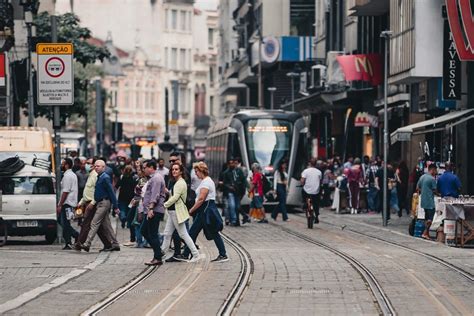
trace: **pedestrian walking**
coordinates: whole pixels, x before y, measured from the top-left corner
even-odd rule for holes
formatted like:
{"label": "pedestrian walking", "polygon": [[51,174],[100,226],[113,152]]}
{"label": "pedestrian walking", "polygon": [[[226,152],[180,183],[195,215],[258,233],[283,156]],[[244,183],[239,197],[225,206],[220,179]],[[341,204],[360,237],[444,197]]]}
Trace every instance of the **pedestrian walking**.
{"label": "pedestrian walking", "polygon": [[[118,191],[119,189],[118,200],[118,206],[120,210],[120,215],[121,227],[125,228],[126,225],[130,229],[130,220],[126,220],[130,217],[129,216],[130,209],[129,205],[132,200],[134,196],[134,189],[136,185],[136,178],[135,180],[132,174],[133,170],[132,166],[126,165],[122,170],[122,174],[120,178],[115,186]],[[132,239],[135,239],[134,235]]]}
{"label": "pedestrian walking", "polygon": [[[183,164],[176,162],[171,165],[171,175],[174,179],[175,183],[172,189],[170,198],[165,202],[164,206],[168,211],[168,217],[163,234],[164,238],[160,249],[164,252],[168,250],[174,230],[176,230],[182,240],[183,240],[193,256],[190,262],[194,262],[199,260],[199,253],[187,230],[185,223],[190,217],[185,203],[187,196],[187,184],[183,178],[185,173]],[[183,257],[175,257],[175,260],[182,261]]]}
{"label": "pedestrian walking", "polygon": [[133,217],[132,225],[135,232],[135,236],[136,244],[131,242],[129,243],[125,243],[124,246],[134,246],[134,245],[138,248],[143,248],[146,244],[143,238],[141,231],[143,227],[143,215],[138,215],[144,213],[143,206],[143,200],[146,189],[148,179],[144,172],[143,167],[141,161],[136,161],[135,164],[137,176],[138,177],[137,184],[134,189],[134,197],[131,203],[132,207]]}
{"label": "pedestrian walking", "polygon": [[379,168],[376,161],[374,159],[369,167],[367,179],[368,187],[367,201],[368,205],[368,209],[369,213],[374,213],[379,210],[378,209],[378,188],[376,182],[376,175]]}
{"label": "pedestrian walking", "polygon": [[316,168],[316,159],[312,158],[309,163],[309,166],[302,172],[301,179],[301,185],[303,185],[303,196],[305,202],[307,197],[311,198],[311,200],[315,217],[314,222],[319,224],[319,216],[320,194],[319,196],[320,191],[320,187],[322,176],[322,174],[320,170]]}
{"label": "pedestrian walking", "polygon": [[444,173],[440,176],[437,183],[437,187],[438,191],[442,197],[450,197],[457,198],[461,191],[461,183],[458,177],[454,173],[454,168],[453,164],[448,162],[446,165],[446,169]]}
{"label": "pedestrian walking", "polygon": [[357,214],[359,209],[360,192],[360,188],[363,182],[363,171],[361,165],[361,160],[358,158],[356,158],[353,163],[349,170],[348,178],[349,200],[349,205],[351,209],[351,214]]}
{"label": "pedestrian walking", "polygon": [[86,170],[87,160],[85,157],[81,157],[80,160],[80,169],[74,173],[76,174],[78,181],[78,200],[81,200],[83,196],[83,192],[88,178],[89,173],[90,172]]}
{"label": "pedestrian walking", "polygon": [[[112,206],[115,213],[119,213],[118,203],[112,186],[111,179],[105,171],[106,167],[105,161],[101,160],[97,160],[94,165],[98,176],[94,193],[94,198],[97,208],[91,223],[91,227],[86,240],[80,247],[87,252],[89,252],[91,244],[101,225],[104,225],[104,230],[113,232],[109,216],[109,212]],[[108,251],[120,251],[120,246],[113,233],[110,237],[112,238],[111,247]]]}
{"label": "pedestrian walking", "polygon": [[[96,158],[91,158],[86,161],[85,170],[90,171],[85,186],[82,199],[81,199],[76,207],[84,209],[83,215],[84,214],[80,229],[79,235],[74,246],[75,250],[81,251],[81,246],[86,240],[91,227],[91,223],[94,217],[96,210],[96,203],[94,199],[95,188],[97,181],[98,175],[95,169],[94,163],[96,162]],[[103,225],[100,225],[97,234],[103,244],[103,250],[108,250],[112,248],[112,239],[113,231],[107,231]]]}
{"label": "pedestrian walking", "polygon": [[77,238],[79,234],[71,225],[70,220],[73,220],[73,207],[77,205],[78,195],[78,182],[77,177],[72,170],[73,162],[70,158],[66,158],[62,161],[61,168],[64,173],[61,182],[61,193],[59,202],[56,209],[59,222],[63,229],[63,235],[65,242],[63,250],[68,250],[72,249],[72,244],[71,237]]}
{"label": "pedestrian walking", "polygon": [[386,217],[387,223],[391,219],[390,209],[391,191],[392,187],[390,184],[390,180],[395,178],[395,174],[391,164],[387,162],[387,197],[384,202],[383,195],[383,185],[384,171],[383,164],[386,162],[381,162],[381,165],[376,174],[376,186],[378,194],[377,198],[378,204],[378,212],[382,214],[382,218],[384,216],[383,212],[384,204],[382,203],[386,203],[387,211]]}
{"label": "pedestrian walking", "polygon": [[271,217],[276,221],[279,212],[281,212],[283,221],[289,221],[286,207],[286,201],[288,186],[288,181],[287,164],[284,160],[274,174],[274,184],[273,188],[276,193],[279,204],[273,209]]}
{"label": "pedestrian walking", "polygon": [[169,178],[169,174],[170,170],[165,166],[165,161],[163,158],[159,158],[158,161],[158,163],[157,172],[161,174],[165,181],[165,183],[168,183]]}
{"label": "pedestrian walking", "polygon": [[420,197],[421,201],[420,206],[424,209],[425,217],[425,230],[421,238],[429,239],[429,229],[431,225],[435,212],[435,199],[434,197],[437,192],[437,186],[436,182],[435,177],[437,173],[437,168],[435,164],[430,164],[428,167],[428,172],[421,176],[417,184],[417,188],[420,193],[421,191]]}
{"label": "pedestrian walking", "polygon": [[[208,166],[203,162],[199,162],[194,168],[197,176],[202,180],[196,191],[197,195],[196,201],[193,207],[189,210],[189,214],[194,217],[193,223],[190,229],[189,233],[194,243],[202,229],[205,229],[206,238],[209,240],[213,240],[219,252],[219,256],[210,262],[224,262],[229,260],[226,253],[226,249],[222,238],[218,230],[223,228],[221,227],[216,227],[216,221],[221,219],[215,202],[216,196],[216,190],[214,182],[209,176]],[[188,258],[190,253],[190,249],[186,247],[183,253],[184,258]],[[217,215],[218,217],[212,219],[211,217]]]}
{"label": "pedestrian walking", "polygon": [[249,215],[258,221],[258,223],[268,223],[265,217],[266,217],[265,210],[263,206],[264,197],[263,180],[263,174],[260,165],[257,163],[253,163],[251,167],[252,173],[250,188],[249,190],[251,199],[250,207],[250,211]]}
{"label": "pedestrian walking", "polygon": [[162,258],[161,244],[158,232],[159,232],[159,226],[164,217],[164,203],[166,196],[166,188],[164,178],[157,171],[156,173],[157,167],[156,161],[152,160],[146,160],[143,165],[145,173],[149,178],[146,188],[143,200],[143,208],[146,215],[143,219],[142,235],[143,235],[153,249],[153,259],[149,262],[144,263],[151,266],[163,265]]}
{"label": "pedestrian walking", "polygon": [[407,215],[409,215],[409,208],[407,205],[407,198],[409,183],[409,172],[408,167],[405,161],[401,161],[396,171],[396,176],[398,177],[397,190],[398,198],[399,212],[398,214],[400,218],[402,215],[403,209],[405,209]]}

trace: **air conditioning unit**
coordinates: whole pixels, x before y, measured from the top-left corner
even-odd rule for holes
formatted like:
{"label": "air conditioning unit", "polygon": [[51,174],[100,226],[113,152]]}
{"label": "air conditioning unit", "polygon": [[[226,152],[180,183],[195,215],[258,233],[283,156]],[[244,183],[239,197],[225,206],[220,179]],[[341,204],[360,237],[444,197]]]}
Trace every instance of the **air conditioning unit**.
{"label": "air conditioning unit", "polygon": [[310,87],[311,89],[324,87],[325,85],[326,77],[326,73],[327,67],[323,65],[316,65],[311,67],[311,85]]}

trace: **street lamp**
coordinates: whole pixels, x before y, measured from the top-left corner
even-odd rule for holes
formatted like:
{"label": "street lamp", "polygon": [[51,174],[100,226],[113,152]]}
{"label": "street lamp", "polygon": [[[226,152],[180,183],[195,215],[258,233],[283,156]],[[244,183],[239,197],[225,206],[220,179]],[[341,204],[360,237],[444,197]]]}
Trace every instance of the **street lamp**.
{"label": "street lamp", "polygon": [[291,79],[291,96],[292,110],[294,113],[294,97],[295,99],[294,92],[295,88],[294,85],[294,78],[299,77],[299,74],[295,72],[290,72],[285,75]]}
{"label": "street lamp", "polygon": [[387,226],[388,222],[387,215],[388,217],[388,207],[387,203],[388,193],[388,175],[387,171],[388,153],[388,115],[387,102],[388,80],[388,56],[389,42],[392,35],[394,35],[392,31],[387,30],[380,33],[380,37],[385,39],[384,60],[384,133],[383,148],[384,153],[383,176],[383,226]]}
{"label": "street lamp", "polygon": [[271,96],[271,110],[275,109],[274,108],[274,92],[278,89],[275,87],[270,87],[266,89],[270,92]]}
{"label": "street lamp", "polygon": [[30,11],[24,11],[24,20],[27,27],[27,34],[28,56],[28,61],[27,65],[28,77],[29,86],[28,93],[28,126],[30,127],[34,126],[34,115],[33,86],[32,63],[32,41],[33,31],[32,33],[33,25],[33,13]]}

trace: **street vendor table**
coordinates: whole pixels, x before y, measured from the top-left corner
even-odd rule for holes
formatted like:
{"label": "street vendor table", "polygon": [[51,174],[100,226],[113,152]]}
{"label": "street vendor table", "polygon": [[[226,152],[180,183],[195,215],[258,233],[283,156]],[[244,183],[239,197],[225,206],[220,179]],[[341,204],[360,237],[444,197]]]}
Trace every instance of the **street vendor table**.
{"label": "street vendor table", "polygon": [[[442,201],[437,201],[435,218],[433,219],[434,229],[437,229],[444,219],[452,220],[456,220],[456,230],[455,234],[456,238],[456,245],[458,238],[458,232],[460,235],[459,241],[462,248],[468,242],[474,240],[474,203],[468,202],[469,203],[464,203],[457,200],[448,201],[444,201],[440,200]],[[458,230],[458,226],[460,227],[459,232]]]}

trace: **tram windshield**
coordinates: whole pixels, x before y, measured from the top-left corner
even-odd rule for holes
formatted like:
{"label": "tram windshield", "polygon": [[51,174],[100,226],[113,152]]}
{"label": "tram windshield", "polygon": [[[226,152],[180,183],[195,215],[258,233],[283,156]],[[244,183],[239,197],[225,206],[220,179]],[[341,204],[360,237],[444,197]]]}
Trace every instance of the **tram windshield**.
{"label": "tram windshield", "polygon": [[247,122],[246,127],[246,136],[248,149],[249,163],[258,162],[264,170],[271,172],[275,169],[283,158],[288,158],[291,145],[291,132],[292,124],[288,121],[273,119],[255,119]]}

